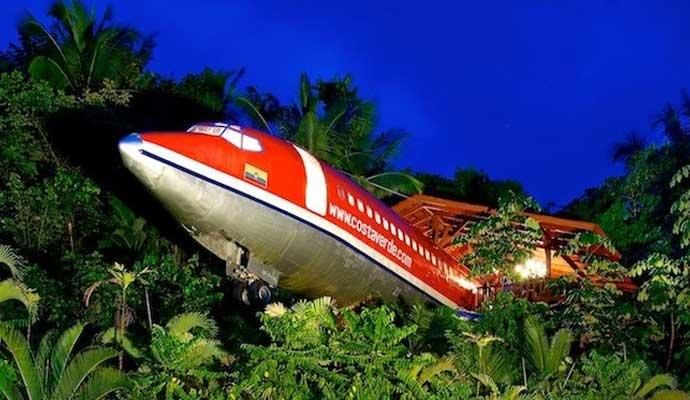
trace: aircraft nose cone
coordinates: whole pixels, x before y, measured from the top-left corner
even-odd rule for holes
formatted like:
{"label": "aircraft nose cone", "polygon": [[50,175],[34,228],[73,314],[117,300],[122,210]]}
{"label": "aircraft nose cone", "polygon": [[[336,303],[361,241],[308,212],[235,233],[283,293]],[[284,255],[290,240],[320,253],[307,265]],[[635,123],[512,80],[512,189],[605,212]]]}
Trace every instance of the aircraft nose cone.
{"label": "aircraft nose cone", "polygon": [[135,176],[151,190],[155,189],[157,185],[157,181],[163,171],[163,165],[154,161],[142,153],[144,143],[140,134],[136,133],[132,133],[122,138],[119,142],[118,146],[122,160],[127,169],[131,171]]}
{"label": "aircraft nose cone", "polygon": [[138,152],[141,148],[143,143],[140,134],[136,133],[132,133],[122,138],[119,142],[119,149],[121,154],[134,152]]}

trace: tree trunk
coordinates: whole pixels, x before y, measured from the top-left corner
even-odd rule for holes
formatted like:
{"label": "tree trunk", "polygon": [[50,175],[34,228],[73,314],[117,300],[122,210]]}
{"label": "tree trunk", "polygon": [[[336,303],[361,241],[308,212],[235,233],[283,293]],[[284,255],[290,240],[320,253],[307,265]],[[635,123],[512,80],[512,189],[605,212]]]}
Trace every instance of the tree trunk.
{"label": "tree trunk", "polygon": [[124,327],[123,329],[125,315],[124,314],[125,312],[124,303],[120,305],[120,315],[118,323],[118,327],[116,329],[116,338],[120,337],[116,341],[119,347],[118,364],[119,370],[122,371],[123,369],[123,365],[124,361],[122,343],[122,336],[124,332]]}
{"label": "tree trunk", "polygon": [[71,218],[67,225],[71,251],[72,251],[73,254],[75,250],[74,241],[74,231],[73,233],[74,226],[72,221],[73,219]]}
{"label": "tree trunk", "polygon": [[149,293],[148,288],[147,286],[144,287],[145,291],[145,296],[147,311],[147,316],[149,329],[151,332],[152,328],[152,317],[151,310]]}
{"label": "tree trunk", "polygon": [[60,159],[59,159],[52,146],[45,132],[40,124],[36,124],[36,127],[39,133],[48,149],[51,156],[52,157],[56,167],[60,167],[61,165]]}
{"label": "tree trunk", "polygon": [[521,357],[522,369],[523,376],[523,380],[525,388],[527,388],[527,375],[526,371],[525,358],[523,357]]}
{"label": "tree trunk", "polygon": [[675,340],[675,322],[674,313],[672,312],[670,316],[670,323],[671,327],[669,344],[667,357],[666,364],[666,369],[668,370],[670,366],[672,360],[674,344]]}
{"label": "tree trunk", "polygon": [[120,307],[120,317],[118,325],[119,335],[120,338],[118,344],[120,348],[119,359],[119,370],[122,371],[124,362],[124,350],[122,344],[124,336],[125,328],[125,315],[127,311],[127,302],[126,291],[127,290],[123,289],[122,296],[122,301]]}

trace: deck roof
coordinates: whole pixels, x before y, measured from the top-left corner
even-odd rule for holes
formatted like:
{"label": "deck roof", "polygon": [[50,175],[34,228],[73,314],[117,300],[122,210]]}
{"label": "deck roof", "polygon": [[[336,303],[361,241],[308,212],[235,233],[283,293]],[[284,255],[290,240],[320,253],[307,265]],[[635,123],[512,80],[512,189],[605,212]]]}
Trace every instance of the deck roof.
{"label": "deck roof", "polygon": [[[438,198],[426,195],[415,195],[404,200],[393,207],[395,211],[413,226],[456,259],[461,256],[468,250],[454,244],[456,239],[469,232],[472,225],[478,221],[486,218],[495,213],[495,209],[486,206]],[[544,234],[538,246],[542,250],[536,252],[536,256],[542,256],[548,260],[549,277],[555,278],[559,276],[571,273],[583,273],[587,267],[577,255],[571,256],[560,256],[552,259],[551,253],[564,245],[577,234],[583,232],[592,232],[605,237],[606,235],[599,225],[591,222],[562,218],[544,214],[524,213],[538,222]],[[617,251],[610,251],[602,246],[598,246],[591,250],[599,255],[616,261],[622,257]]]}

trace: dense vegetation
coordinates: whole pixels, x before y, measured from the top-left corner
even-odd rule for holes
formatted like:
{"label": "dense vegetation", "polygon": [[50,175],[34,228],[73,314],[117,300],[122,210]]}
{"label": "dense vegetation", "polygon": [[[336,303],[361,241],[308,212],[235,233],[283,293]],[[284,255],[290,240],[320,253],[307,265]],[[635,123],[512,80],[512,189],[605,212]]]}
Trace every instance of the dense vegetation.
{"label": "dense vegetation", "polygon": [[[427,193],[500,206],[496,217],[475,228],[465,241],[477,250],[464,261],[478,272],[507,268],[534,247],[535,226],[519,212],[538,207],[515,181],[494,181],[479,171],[459,170],[454,178],[391,171],[390,161],[405,133],[377,127],[375,105],[359,96],[351,76],[315,81],[300,76],[296,101],[288,105],[254,87],[239,88],[244,71],[202,71],[172,81],[146,68],[155,46],[152,39],[133,28],[115,23],[111,10],[98,17],[77,1],[56,3],[49,9],[50,27],[28,15],[18,26],[20,40],[0,55],[0,281],[0,394],[9,399],[127,398],[212,399],[422,398],[437,399],[686,399],[690,384],[690,169],[690,132],[687,127],[690,99],[684,97],[680,110],[668,105],[657,122],[668,138],[663,144],[648,145],[634,135],[615,149],[615,159],[626,164],[626,173],[586,192],[562,211],[565,215],[596,221],[610,234],[610,242],[583,234],[561,251],[584,253],[597,276],[630,277],[640,286],[636,293],[625,294],[612,285],[596,286],[585,275],[554,282],[552,290],[563,294],[563,301],[554,306],[527,302],[504,293],[482,308],[484,318],[472,323],[456,318],[452,310],[418,305],[372,303],[342,310],[328,298],[305,301],[278,292],[280,301],[257,313],[227,299],[228,289],[222,263],[196,247],[120,165],[115,142],[128,131],[149,129],[182,129],[199,120],[232,120],[257,126],[298,143],[343,170],[377,195],[419,192],[425,183]],[[587,253],[594,243],[617,247],[625,257],[618,264]],[[506,228],[517,221],[528,228],[522,234]]]}

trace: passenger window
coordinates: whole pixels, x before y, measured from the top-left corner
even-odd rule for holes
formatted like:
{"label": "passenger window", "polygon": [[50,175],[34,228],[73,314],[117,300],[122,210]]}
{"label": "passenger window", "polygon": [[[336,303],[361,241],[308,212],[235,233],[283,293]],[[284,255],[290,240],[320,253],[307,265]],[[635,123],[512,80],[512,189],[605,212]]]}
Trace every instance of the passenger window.
{"label": "passenger window", "polygon": [[405,241],[406,245],[410,246],[410,238],[406,233],[405,235]]}
{"label": "passenger window", "polygon": [[373,218],[373,213],[372,209],[368,206],[366,206],[366,213],[369,218]]}
{"label": "passenger window", "polygon": [[349,205],[354,207],[355,205],[355,201],[354,197],[350,194],[348,192],[347,196]]}
{"label": "passenger window", "polygon": [[381,224],[381,217],[379,213],[377,212],[375,212],[375,220],[377,224]]}
{"label": "passenger window", "polygon": [[389,224],[387,220],[388,219],[383,218],[383,226],[385,230],[388,230],[389,226]]}
{"label": "passenger window", "polygon": [[357,207],[360,212],[364,212],[364,206],[361,200],[357,199],[356,202],[357,200]]}

